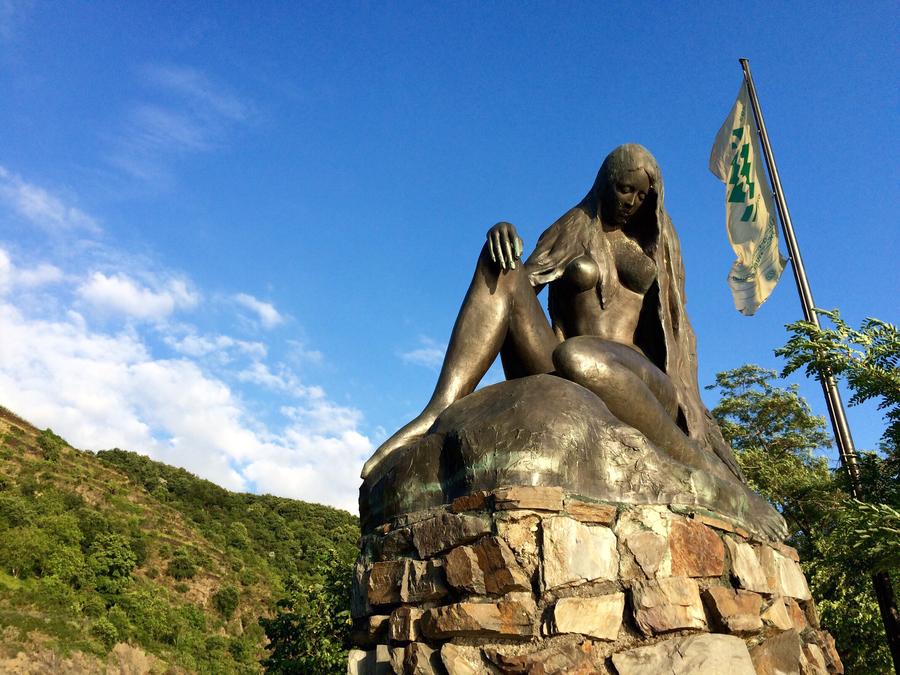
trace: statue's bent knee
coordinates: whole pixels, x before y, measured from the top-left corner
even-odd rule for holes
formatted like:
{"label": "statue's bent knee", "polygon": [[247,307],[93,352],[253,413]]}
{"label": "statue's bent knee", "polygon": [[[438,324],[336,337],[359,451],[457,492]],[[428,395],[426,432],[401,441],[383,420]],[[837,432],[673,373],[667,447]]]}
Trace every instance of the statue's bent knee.
{"label": "statue's bent knee", "polygon": [[582,382],[589,378],[594,381],[608,377],[615,365],[615,358],[608,352],[599,347],[598,340],[585,336],[567,339],[555,348],[552,355],[553,364],[557,372],[567,379],[577,382]]}

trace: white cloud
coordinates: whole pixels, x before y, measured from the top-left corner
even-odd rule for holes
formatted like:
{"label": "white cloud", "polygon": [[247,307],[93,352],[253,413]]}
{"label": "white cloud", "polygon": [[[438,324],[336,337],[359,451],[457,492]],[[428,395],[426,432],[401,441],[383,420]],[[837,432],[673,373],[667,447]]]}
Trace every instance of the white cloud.
{"label": "white cloud", "polygon": [[356,514],[358,509],[359,472],[363,462],[373,451],[372,444],[367,437],[354,430],[347,430],[339,434],[327,436],[310,434],[301,428],[287,429],[284,437],[285,445],[292,449],[286,453],[275,453],[270,457],[249,462],[243,470],[243,474],[253,482],[258,492],[297,497],[305,500],[335,505]]}
{"label": "white cloud", "polygon": [[284,366],[280,365],[277,373],[273,373],[266,364],[257,361],[237,374],[237,379],[242,382],[255,384],[277,392],[285,393],[295,397],[314,399],[320,399],[324,396],[324,392],[320,387],[303,385],[291,370]]}
{"label": "white cloud", "polygon": [[282,407],[280,412],[286,417],[296,423],[298,427],[316,435],[341,434],[349,430],[354,430],[361,421],[362,416],[359,410],[337,405],[325,399],[322,391],[322,395],[314,396],[315,400],[303,407],[289,406]]}
{"label": "white cloud", "polygon": [[[97,331],[77,310],[63,307],[52,320],[33,318],[30,305],[17,306],[18,293],[0,301],[0,403],[41,427],[49,426],[76,446],[87,449],[125,448],[186,469],[233,490],[253,489],[288,497],[324,503],[355,511],[359,469],[372,450],[372,442],[358,430],[363,419],[360,411],[333,403],[320,386],[302,384],[294,373],[282,365],[271,370],[265,362],[266,348],[260,343],[240,341],[225,335],[201,336],[191,327],[180,327],[180,337],[164,336],[165,343],[183,356],[159,359],[137,325],[120,332]],[[265,386],[275,401],[266,407],[280,412],[267,426],[250,413],[239,384],[243,381]],[[246,354],[253,364],[236,375],[224,365],[209,373],[197,359],[215,353],[219,349]],[[17,276],[17,267],[0,248],[0,279]],[[132,287],[122,295],[132,302],[132,290],[150,292],[150,304],[165,308],[152,293],[125,277],[112,275],[104,279],[126,279]]]}
{"label": "white cloud", "polygon": [[206,150],[209,144],[206,131],[200,123],[187,114],[158,105],[144,104],[135,107],[130,114],[134,134],[128,139],[134,150],[139,149],[146,152],[165,151],[170,149],[187,150]]}
{"label": "white cloud", "polygon": [[224,362],[230,361],[232,352],[236,351],[256,359],[264,359],[267,354],[267,347],[262,342],[240,340],[224,335],[218,335],[208,336],[189,332],[181,338],[171,335],[164,336],[164,342],[178,353],[195,358],[214,355]]}
{"label": "white cloud", "polygon": [[284,319],[282,316],[272,304],[259,300],[253,296],[245,293],[239,293],[234,296],[235,302],[256,314],[259,320],[265,328],[272,328],[282,323]]}
{"label": "white cloud", "polygon": [[308,348],[304,341],[298,340],[288,340],[286,341],[290,348],[288,355],[288,359],[295,363],[306,363],[321,364],[324,359],[322,352],[318,350]]}
{"label": "white cloud", "polygon": [[0,165],[0,200],[16,213],[43,229],[54,232],[70,230],[83,230],[96,234],[100,232],[100,227],[94,219],[76,207],[67,204],[59,197],[37,185],[28,182]]}
{"label": "white cloud", "polygon": [[122,274],[113,274],[109,276],[101,272],[95,272],[76,291],[87,302],[100,310],[117,313],[140,319],[158,320],[166,317],[177,309],[191,309],[199,303],[199,295],[189,289],[185,280],[175,279],[171,280],[161,289],[155,291],[140,285],[129,277]]}
{"label": "white cloud", "polygon": [[169,65],[153,65],[143,69],[148,81],[172,92],[183,96],[204,114],[214,113],[226,119],[237,121],[245,119],[248,113],[248,105],[222,85],[215,83],[203,73],[192,68]]}
{"label": "white cloud", "polygon": [[35,288],[60,281],[63,277],[62,270],[52,265],[43,263],[31,268],[23,268],[14,265],[10,259],[8,253],[0,247],[0,294],[4,293],[14,287],[27,288]]}
{"label": "white cloud", "polygon": [[33,268],[27,269],[20,269],[16,278],[16,284],[27,287],[36,287],[60,281],[64,278],[62,272],[58,267],[45,263],[43,263]]}
{"label": "white cloud", "polygon": [[171,65],[151,65],[144,68],[141,74],[144,82],[150,90],[143,100],[134,102],[123,115],[124,121],[122,127],[111,139],[111,162],[127,173],[142,180],[159,181],[166,178],[167,165],[183,154],[210,151],[220,145],[234,125],[245,121],[252,107],[222,84],[215,82],[199,70]]}
{"label": "white cloud", "polygon": [[[291,421],[281,435],[280,444],[268,446],[269,454],[248,463],[243,470],[243,475],[253,482],[257,491],[283,495],[307,495],[304,499],[338,505],[354,513],[358,507],[359,472],[362,461],[369,457],[373,450],[372,441],[357,430],[362,416],[358,410],[336,405],[323,396],[300,406],[282,408],[280,412]],[[340,495],[340,501],[335,501],[334,495]]]}
{"label": "white cloud", "polygon": [[418,365],[437,370],[442,364],[446,350],[446,345],[440,345],[430,338],[424,337],[420,337],[420,344],[421,346],[399,354],[402,361],[409,364]]}

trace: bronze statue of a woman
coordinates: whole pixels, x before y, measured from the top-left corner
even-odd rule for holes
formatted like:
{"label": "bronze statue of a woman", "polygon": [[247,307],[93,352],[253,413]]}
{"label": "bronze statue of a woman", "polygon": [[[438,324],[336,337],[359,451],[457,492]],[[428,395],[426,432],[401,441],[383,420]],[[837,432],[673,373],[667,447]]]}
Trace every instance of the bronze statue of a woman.
{"label": "bronze statue of a woman", "polygon": [[[522,264],[523,243],[512,223],[501,222],[490,229],[456,322],[435,391],[423,412],[383,443],[363,467],[364,479],[389,456],[423,437],[447,408],[472,392],[499,353],[507,380],[549,373],[579,384],[600,398],[615,418],[639,431],[671,459],[718,482],[743,487],[744,480],[733,454],[699,396],[695,336],[685,313],[684,272],[678,240],[665,208],[663,182],[656,160],[643,146],[628,143],[613,150],[603,163],[588,194],[542,234],[532,255]],[[549,284],[549,322],[536,295]]]}

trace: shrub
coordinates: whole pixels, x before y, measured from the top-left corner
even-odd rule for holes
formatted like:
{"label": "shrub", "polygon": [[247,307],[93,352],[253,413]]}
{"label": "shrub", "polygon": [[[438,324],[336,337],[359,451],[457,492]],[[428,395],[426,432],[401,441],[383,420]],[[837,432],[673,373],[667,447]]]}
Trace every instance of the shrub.
{"label": "shrub", "polygon": [[54,614],[61,615],[68,615],[77,611],[78,605],[76,595],[69,585],[55,577],[45,577],[38,580],[36,584],[29,587],[31,600],[37,605],[46,609],[52,608]]}
{"label": "shrub", "polygon": [[66,512],[72,513],[85,506],[85,501],[82,496],[75,492],[63,492],[63,505],[66,511]]}
{"label": "shrub", "polygon": [[123,640],[131,634],[132,630],[131,622],[126,611],[118,605],[113,605],[107,612],[107,619],[116,627],[119,637]]}
{"label": "shrub", "polygon": [[247,528],[243,523],[234,521],[229,527],[227,533],[227,541],[228,545],[242,550],[250,548],[250,540]]}
{"label": "shrub", "polygon": [[221,588],[213,595],[212,599],[214,607],[223,618],[227,619],[231,618],[239,603],[239,591],[234,587],[229,585]]}
{"label": "shrub", "polygon": [[115,625],[107,618],[101,617],[95,622],[91,628],[91,634],[95,637],[99,639],[106,649],[110,649],[118,640],[118,631]]}
{"label": "shrub", "polygon": [[96,594],[91,594],[84,597],[81,602],[80,611],[83,616],[91,618],[97,618],[103,616],[106,612],[106,605],[102,598]]}
{"label": "shrub", "polygon": [[238,638],[232,638],[229,642],[228,647],[228,651],[234,660],[240,662],[247,660],[250,658],[253,652],[253,648],[252,644],[248,644],[246,639]]}
{"label": "shrub", "polygon": [[182,547],[177,550],[167,566],[167,574],[177,580],[192,579],[196,574],[196,566],[191,554],[186,548]]}
{"label": "shrub", "polygon": [[37,439],[37,443],[41,451],[42,456],[47,460],[54,462],[58,460],[66,443],[63,439],[54,433],[51,429],[47,428],[38,435]]}
{"label": "shrub", "polygon": [[78,520],[80,529],[84,537],[82,544],[83,550],[88,551],[93,543],[96,537],[108,533],[114,529],[110,521],[105,515],[98,511],[94,510],[90,506],[86,506],[79,509],[75,514]]}
{"label": "shrub", "polygon": [[229,641],[226,637],[218,635],[207,636],[205,643],[206,652],[213,653],[219,652],[218,656],[222,657],[229,646]]}
{"label": "shrub", "polygon": [[18,477],[19,491],[22,496],[26,498],[34,498],[40,490],[40,485],[33,473],[26,473],[24,472]]}
{"label": "shrub", "polygon": [[[61,513],[63,514],[47,515],[39,518],[36,523],[42,529],[55,541],[65,545],[80,546],[84,537],[79,525],[78,518],[69,513]],[[62,498],[59,494],[59,507],[62,508]]]}
{"label": "shrub", "polygon": [[136,640],[142,644],[151,641],[174,644],[179,630],[178,622],[166,598],[160,593],[145,589],[122,594],[120,601],[120,606],[127,616],[134,629]]}
{"label": "shrub", "polygon": [[137,567],[142,567],[147,561],[149,553],[148,548],[148,537],[138,529],[137,529],[130,534],[129,540],[129,544],[135,555]]}

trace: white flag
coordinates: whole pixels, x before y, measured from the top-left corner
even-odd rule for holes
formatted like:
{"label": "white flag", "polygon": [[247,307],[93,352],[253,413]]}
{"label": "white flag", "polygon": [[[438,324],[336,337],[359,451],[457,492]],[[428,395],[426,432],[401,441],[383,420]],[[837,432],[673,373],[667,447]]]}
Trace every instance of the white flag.
{"label": "white flag", "polygon": [[744,315],[753,315],[770,294],[780,277],[786,262],[779,252],[774,200],[761,164],[763,158],[759,148],[756,123],[753,114],[745,82],[728,117],[717,134],[711,153],[709,169],[726,184],[726,223],[729,240],[738,257],[727,276],[736,308]]}

